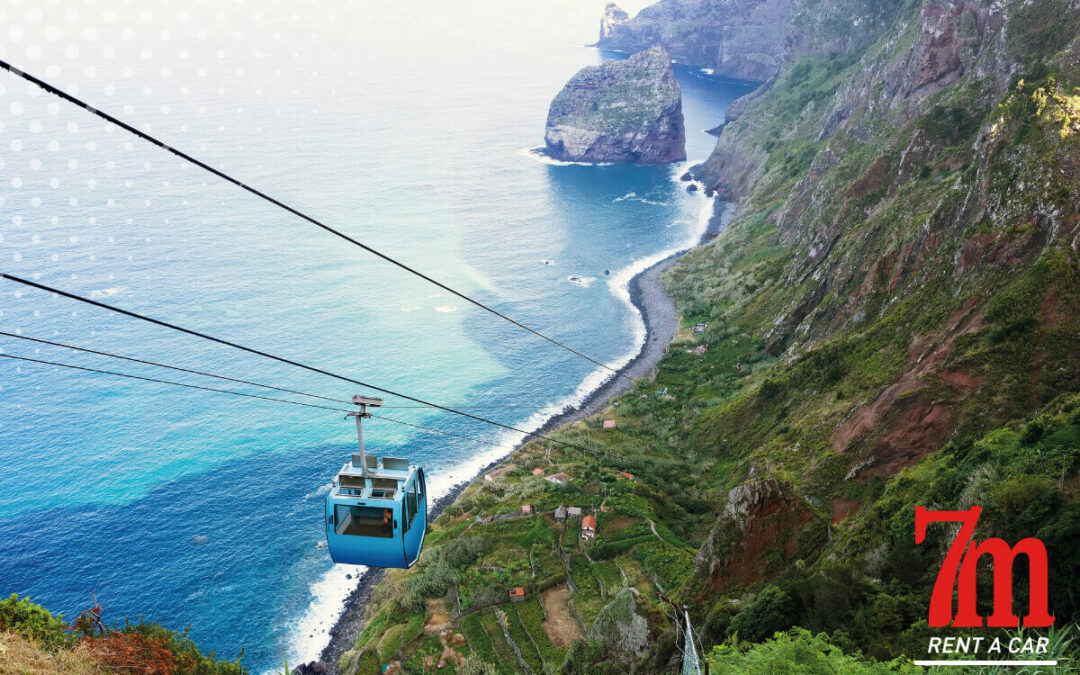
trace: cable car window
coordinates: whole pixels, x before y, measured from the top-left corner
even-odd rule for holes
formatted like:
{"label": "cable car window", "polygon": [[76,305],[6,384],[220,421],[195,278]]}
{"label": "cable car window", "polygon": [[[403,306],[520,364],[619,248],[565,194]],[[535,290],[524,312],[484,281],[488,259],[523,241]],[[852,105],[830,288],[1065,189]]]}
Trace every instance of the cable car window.
{"label": "cable car window", "polygon": [[397,479],[375,478],[372,482],[373,486],[371,494],[371,498],[394,499],[397,487]]}
{"label": "cable car window", "polygon": [[335,528],[337,534],[389,538],[393,537],[393,509],[385,508],[342,505],[338,504],[335,508]]}
{"label": "cable car window", "polygon": [[416,480],[410,483],[406,496],[407,514],[407,521],[411,524],[413,519],[419,510],[418,505],[418,488]]}

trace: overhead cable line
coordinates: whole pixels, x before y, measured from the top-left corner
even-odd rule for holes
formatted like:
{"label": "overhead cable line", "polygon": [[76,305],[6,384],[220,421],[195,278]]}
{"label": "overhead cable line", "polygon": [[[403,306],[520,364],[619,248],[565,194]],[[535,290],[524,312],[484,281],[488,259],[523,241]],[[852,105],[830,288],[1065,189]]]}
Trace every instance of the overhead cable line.
{"label": "overhead cable line", "polygon": [[5,279],[110,311],[134,318],[263,357],[394,396],[416,403],[496,426],[561,445],[583,450],[584,447],[525,430],[450,407],[437,404],[335,373],[290,359],[278,356],[259,350],[127,310],[5,273],[0,273],[0,278]]}
{"label": "overhead cable line", "polygon": [[420,429],[437,434],[445,435],[495,447],[500,447],[500,444],[455,433],[433,428],[380,415],[372,414],[371,417],[403,425]]}
{"label": "overhead cable line", "polygon": [[57,87],[21,70],[6,61],[0,60],[0,67],[54,95],[59,97],[116,126],[178,157],[203,169],[228,182],[358,247],[450,293],[590,362],[603,368],[620,377],[631,379],[610,366],[587,355],[516,320],[494,308],[459,291],[382,252],[259,190],[151,135],[97,108]]}
{"label": "overhead cable line", "polygon": [[[26,336],[0,330],[0,336],[9,337],[83,352],[132,362],[147,365],[164,368],[237,383],[351,405],[351,401],[331,398],[291,389],[240,379],[215,374],[106,352],[64,343]],[[373,416],[403,425],[417,428],[436,433],[457,437],[476,442],[497,446],[497,444],[454,433],[432,428],[379,415]],[[428,406],[382,406],[398,409],[406,408],[423,409],[428,409]],[[479,407],[501,407],[499,406],[475,406]],[[346,413],[350,410],[341,410]]]}
{"label": "overhead cable line", "polygon": [[222,393],[263,400],[348,413],[351,410],[269,397],[230,390],[219,389],[196,385],[105,370],[26,357],[4,353],[0,353],[0,358],[12,359],[40,364],[62,367],[93,373],[110,375],[160,384],[164,384],[218,393]]}
{"label": "overhead cable line", "polygon": [[[310,407],[339,412],[350,413],[354,411],[347,409],[342,409],[270,397],[267,397],[229,390],[193,385],[174,381],[151,378],[113,371],[98,369],[4,353],[0,353],[0,358],[4,358],[89,372],[187,388],[257,399],[279,403]],[[417,428],[432,433],[450,436],[481,444],[496,446],[500,445],[493,442],[379,415],[372,415],[382,420],[405,426]]]}
{"label": "overhead cable line", "polygon": [[48,340],[21,335],[5,331],[0,331],[0,336],[4,336],[83,352],[182,372],[273,390],[339,403],[352,404],[348,400],[332,398],[291,389],[230,377],[205,372],[126,356]]}
{"label": "overhead cable line", "polygon": [[[524,407],[533,407],[528,404],[494,404],[490,405],[481,405],[457,406],[457,409],[465,410],[474,409],[504,409]],[[383,405],[381,409],[419,409],[429,407],[424,405]]]}

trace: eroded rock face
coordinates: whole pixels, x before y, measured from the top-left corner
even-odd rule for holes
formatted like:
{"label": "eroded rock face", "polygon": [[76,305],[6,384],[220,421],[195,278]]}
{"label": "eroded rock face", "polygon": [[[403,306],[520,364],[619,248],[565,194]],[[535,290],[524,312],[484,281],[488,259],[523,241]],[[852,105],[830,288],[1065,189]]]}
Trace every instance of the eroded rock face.
{"label": "eroded rock face", "polygon": [[779,552],[784,559],[802,557],[822,543],[824,531],[818,532],[813,526],[820,520],[806,506],[790,487],[770,478],[745,484],[730,490],[727,503],[709,537],[699,551],[695,560],[696,574],[703,588],[720,588],[732,583],[753,583],[770,575],[769,557]]}
{"label": "eroded rock face", "polygon": [[654,47],[622,61],[609,61],[599,66],[582,68],[554,99],[549,110],[545,134],[546,150],[550,157],[566,161],[601,162],[633,162],[645,164],[661,164],[685,160],[685,136],[680,89],[672,71],[670,57],[662,48]]}

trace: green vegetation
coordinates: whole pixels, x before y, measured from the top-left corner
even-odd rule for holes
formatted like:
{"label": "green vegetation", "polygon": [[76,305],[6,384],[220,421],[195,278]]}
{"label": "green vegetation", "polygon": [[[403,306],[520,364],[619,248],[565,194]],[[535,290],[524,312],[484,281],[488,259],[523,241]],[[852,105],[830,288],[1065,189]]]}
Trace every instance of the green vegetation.
{"label": "green vegetation", "polygon": [[[668,599],[686,605],[715,673],[915,673],[932,635],[1002,635],[1002,630],[931,630],[926,621],[929,596],[952,531],[935,525],[922,545],[914,545],[914,507],[961,510],[981,505],[977,539],[1040,537],[1048,547],[1051,579],[1080,579],[1080,217],[1080,68],[1075,68],[1080,11],[1053,0],[1007,1],[1003,42],[966,11],[950,33],[924,22],[940,19],[917,4],[865,1],[854,15],[880,17],[874,40],[841,53],[797,50],[776,81],[728,124],[707,167],[739,194],[740,210],[728,230],[669,269],[664,281],[679,305],[683,324],[653,379],[640,381],[603,413],[554,432],[572,447],[528,443],[513,457],[520,469],[494,482],[475,482],[436,523],[418,569],[387,575],[361,645],[376,641],[436,599],[465,632],[473,652],[508,673],[519,669],[494,612],[505,614],[508,633],[533,672],[625,673],[630,658],[643,673],[677,669],[681,640]],[[1080,593],[1072,583],[1051,583],[1050,605],[1060,629],[1044,631],[1063,662],[1075,658],[1076,648],[1064,627],[1080,620]],[[562,583],[571,589],[567,609],[586,631],[572,646],[557,648],[540,594]],[[599,519],[596,539],[582,541],[577,518],[557,524],[552,513],[558,505],[578,506]],[[926,73],[952,59],[928,34],[957,38],[962,69]],[[834,25],[808,12],[800,25],[831,49]],[[530,474],[536,468],[573,475],[571,483],[557,487]],[[453,558],[443,548],[473,538],[487,543]],[[989,613],[989,570],[980,572],[979,609]],[[620,642],[641,628],[642,657]],[[1028,591],[1020,582],[1013,602],[1023,615]],[[508,592],[523,586],[526,599],[511,604]],[[617,419],[617,429],[603,429],[602,419]],[[526,502],[538,513],[518,514]]]}
{"label": "green vegetation", "polygon": [[760,644],[730,643],[713,647],[707,658],[712,671],[733,675],[757,675],[763,673],[781,673],[793,675],[831,675],[837,673],[848,675],[874,675],[890,673],[921,673],[925,671],[899,658],[884,664],[862,661],[859,656],[846,654],[823,634],[813,635],[804,629],[797,628],[787,633],[777,633],[775,637]]}
{"label": "green vegetation", "polygon": [[[124,626],[105,626],[96,620],[101,608],[84,612],[69,629],[60,616],[54,616],[46,609],[23,598],[13,596],[0,602],[0,635],[11,633],[27,640],[37,649],[54,654],[76,654],[83,666],[99,672],[134,673],[171,673],[177,675],[243,675],[247,672],[238,660],[229,662],[217,660],[214,654],[204,655],[185,633],[178,633],[154,624],[140,621],[136,624],[125,622]],[[4,667],[19,665],[5,662]]]}

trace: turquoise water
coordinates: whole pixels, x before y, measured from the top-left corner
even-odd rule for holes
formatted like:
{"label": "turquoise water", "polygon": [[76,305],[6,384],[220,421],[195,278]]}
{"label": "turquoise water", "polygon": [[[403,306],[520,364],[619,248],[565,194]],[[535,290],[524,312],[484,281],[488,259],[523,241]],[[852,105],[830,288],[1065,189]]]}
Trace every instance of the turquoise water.
{"label": "turquoise water", "polygon": [[[145,5],[118,10],[2,7],[0,17],[10,29],[1,55],[258,187],[603,362],[618,363],[637,351],[641,319],[626,301],[625,283],[636,270],[699,236],[709,204],[677,180],[686,167],[583,166],[546,163],[536,156],[549,100],[577,69],[605,57],[581,45],[592,40],[601,7],[569,0],[527,8],[494,0],[448,7],[430,2],[365,3],[324,8]],[[141,616],[182,629],[225,658],[246,649],[244,662],[255,671],[316,656],[359,568],[333,567],[321,543],[324,489],[354,443],[354,429],[339,414],[0,359],[0,594],[24,593],[71,618],[96,594],[109,620]],[[516,406],[475,411],[508,424],[535,428],[553,411],[581,398],[603,378],[596,368],[69,106],[3,74],[0,86],[0,266],[4,271],[446,405]],[[344,383],[4,282],[0,287],[0,329],[342,398],[361,392]],[[497,443],[499,449],[377,421],[365,430],[369,447],[426,465],[436,495],[508,449],[518,437],[453,415],[402,407],[392,416]],[[691,162],[703,160],[715,140],[701,131],[720,123],[725,105],[749,88],[680,67]],[[214,386],[199,378],[0,337],[3,353]]]}

